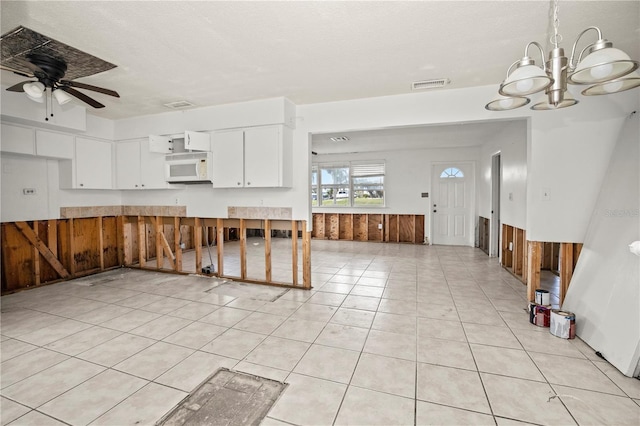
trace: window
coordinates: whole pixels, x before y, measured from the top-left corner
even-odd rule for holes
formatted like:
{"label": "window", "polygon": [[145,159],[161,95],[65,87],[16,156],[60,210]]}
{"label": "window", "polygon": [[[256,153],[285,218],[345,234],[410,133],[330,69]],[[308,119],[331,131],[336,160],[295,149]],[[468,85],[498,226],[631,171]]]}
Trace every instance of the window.
{"label": "window", "polygon": [[320,164],[312,166],[312,186],[311,190],[312,198],[312,206],[336,206],[341,207],[384,206],[384,184],[385,164],[381,162],[370,163],[359,162],[357,163],[335,164]]}
{"label": "window", "polygon": [[441,173],[440,178],[463,178],[464,176],[463,172],[457,168],[453,167],[451,167],[446,169]]}

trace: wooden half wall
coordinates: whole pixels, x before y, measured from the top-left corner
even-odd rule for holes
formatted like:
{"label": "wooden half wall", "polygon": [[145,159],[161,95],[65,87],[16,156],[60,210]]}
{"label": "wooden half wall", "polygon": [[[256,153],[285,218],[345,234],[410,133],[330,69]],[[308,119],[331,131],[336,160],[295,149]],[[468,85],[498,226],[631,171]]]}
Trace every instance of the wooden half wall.
{"label": "wooden half wall", "polygon": [[[1,289],[3,294],[41,285],[88,275],[123,266],[166,272],[184,273],[183,254],[187,251],[194,251],[195,265],[188,270],[198,272],[202,270],[202,247],[215,245],[218,269],[216,276],[235,279],[240,278],[247,282],[307,289],[311,289],[311,262],[310,233],[306,229],[306,221],[204,218],[171,216],[131,215],[85,217],[23,222],[1,223],[2,260],[1,277]],[[288,232],[291,237],[291,280],[273,280],[270,272],[272,268],[271,230]],[[264,279],[247,279],[246,274],[246,242],[247,230],[259,227],[265,230]],[[243,266],[240,277],[230,277],[224,274],[224,241],[240,240],[240,261]]]}
{"label": "wooden half wall", "polygon": [[568,242],[558,243],[552,243],[526,240],[526,231],[503,223],[502,230],[502,266],[511,272],[527,285],[527,297],[530,302],[535,301],[535,290],[540,288],[541,278],[540,279],[541,270],[548,269],[555,272],[553,259],[555,254],[558,259],[557,268],[560,277],[559,300],[562,305],[582,248],[582,243],[572,243]]}
{"label": "wooden half wall", "polygon": [[424,215],[399,214],[368,214],[338,213],[313,213],[313,225],[312,238],[335,240],[389,242],[402,243],[423,244],[425,235],[424,230]]}

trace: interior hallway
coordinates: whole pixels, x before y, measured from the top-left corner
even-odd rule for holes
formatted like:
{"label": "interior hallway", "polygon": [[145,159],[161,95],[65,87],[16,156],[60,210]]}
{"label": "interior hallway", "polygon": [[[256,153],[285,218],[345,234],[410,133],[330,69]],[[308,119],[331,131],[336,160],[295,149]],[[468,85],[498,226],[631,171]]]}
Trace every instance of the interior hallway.
{"label": "interior hallway", "polygon": [[290,385],[263,421],[263,425],[356,424],[498,424],[638,424],[640,420],[640,381],[624,377],[579,339],[563,340],[528,322],[524,285],[478,249],[448,247],[313,240],[312,245],[312,291],[223,282],[213,279],[122,269],[2,297],[1,354],[2,424],[22,425],[33,424],[153,424],[221,366],[283,381]]}

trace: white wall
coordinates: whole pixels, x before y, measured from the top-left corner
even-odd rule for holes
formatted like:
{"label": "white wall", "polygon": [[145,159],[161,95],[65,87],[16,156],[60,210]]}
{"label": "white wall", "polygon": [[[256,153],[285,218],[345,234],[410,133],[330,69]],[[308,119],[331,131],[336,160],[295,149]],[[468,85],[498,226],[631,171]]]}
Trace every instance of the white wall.
{"label": "white wall", "polygon": [[576,314],[577,334],[594,349],[601,352],[607,360],[628,377],[638,373],[640,353],[640,258],[629,251],[628,244],[640,240],[640,118],[636,115],[623,123],[623,132],[615,147],[591,217],[584,243],[563,307]]}
{"label": "white wall", "polygon": [[502,183],[500,198],[500,222],[506,224],[523,229],[526,229],[527,164],[527,120],[522,120],[505,124],[504,130],[482,145],[480,155],[477,185],[477,215],[491,219],[492,202],[492,156],[500,152],[502,174],[501,179]]}

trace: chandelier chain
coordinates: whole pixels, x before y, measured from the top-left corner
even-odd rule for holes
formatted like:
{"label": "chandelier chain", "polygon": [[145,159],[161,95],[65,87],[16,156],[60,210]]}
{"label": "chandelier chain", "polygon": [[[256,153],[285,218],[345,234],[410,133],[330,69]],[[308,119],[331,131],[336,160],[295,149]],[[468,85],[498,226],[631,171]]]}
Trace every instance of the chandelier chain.
{"label": "chandelier chain", "polygon": [[558,11],[559,9],[558,0],[554,0],[553,14],[553,18],[554,34],[550,39],[551,43],[557,48],[559,44],[562,40],[562,35],[559,34],[559,24]]}

